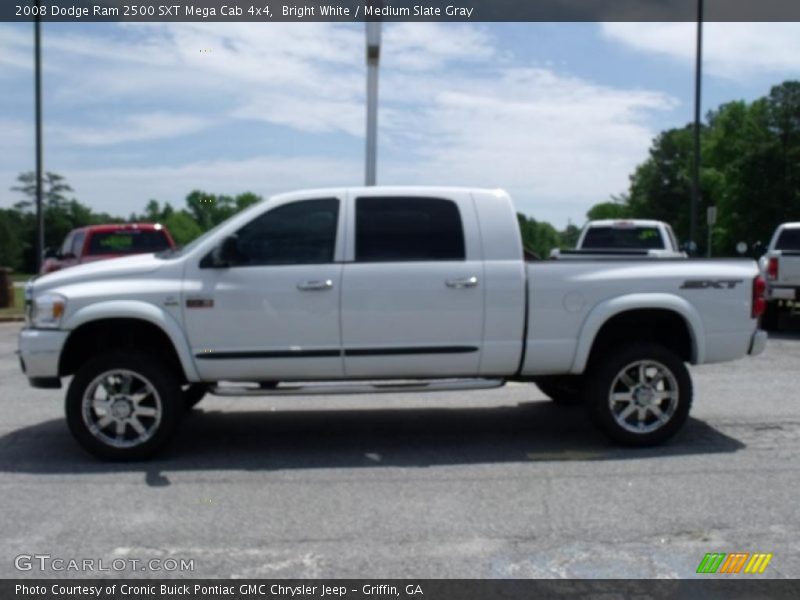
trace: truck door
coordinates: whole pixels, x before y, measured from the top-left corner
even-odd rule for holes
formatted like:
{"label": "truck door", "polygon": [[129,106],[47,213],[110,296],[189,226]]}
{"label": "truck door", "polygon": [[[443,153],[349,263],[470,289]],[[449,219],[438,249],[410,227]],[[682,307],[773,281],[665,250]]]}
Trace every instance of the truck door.
{"label": "truck door", "polygon": [[389,197],[384,192],[381,196],[365,193],[349,198],[348,237],[342,287],[342,336],[346,376],[364,378],[467,376],[477,375],[481,357],[484,304],[483,268],[476,214],[470,193],[457,193],[442,197],[415,196],[407,193]]}
{"label": "truck door", "polygon": [[342,198],[314,198],[286,201],[270,208],[236,231],[236,244],[240,259],[227,267],[212,267],[206,258],[187,267],[183,303],[187,331],[199,373],[206,380],[252,380],[321,379],[340,378],[343,374],[339,321],[343,245],[339,232],[343,222]]}

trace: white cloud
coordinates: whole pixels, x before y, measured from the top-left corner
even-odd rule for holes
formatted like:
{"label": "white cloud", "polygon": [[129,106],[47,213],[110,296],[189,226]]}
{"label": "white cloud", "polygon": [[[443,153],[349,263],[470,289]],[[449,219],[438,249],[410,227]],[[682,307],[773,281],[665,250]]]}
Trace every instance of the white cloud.
{"label": "white cloud", "polygon": [[385,29],[381,45],[388,50],[383,52],[382,60],[386,67],[414,71],[439,69],[453,61],[465,62],[483,61],[494,57],[498,54],[492,43],[491,38],[483,31],[473,26],[461,24],[453,24],[446,27],[433,23],[418,23],[399,23]]}
{"label": "white cloud", "polygon": [[[313,134],[363,137],[365,81],[363,24],[304,23],[303,24],[129,24],[122,26],[87,24],[84,36],[51,27],[45,41],[48,76],[46,100],[79,117],[68,120],[48,115],[49,156],[72,156],[71,147],[84,146],[82,157],[114,145],[114,156],[122,157],[130,141],[143,144],[148,163],[171,164],[159,151],[159,140],[195,133],[213,123],[216,131],[243,119],[253,123],[254,135],[265,137],[260,124],[277,124],[298,132],[292,158],[277,155],[239,160],[206,160],[175,167],[137,165],[123,168],[74,168],[48,161],[48,168],[67,174],[81,199],[107,211],[124,214],[140,208],[151,197],[176,201],[195,187],[228,193],[249,188],[262,193],[308,186],[361,183],[363,156],[320,156]],[[675,100],[660,93],[612,87],[521,63],[481,25],[416,23],[385,25],[381,64],[379,182],[409,184],[434,183],[507,187],[530,214],[564,225],[569,215],[580,220],[589,206],[627,188],[627,176],[643,157],[654,134],[648,124],[653,114],[673,108]],[[0,38],[0,51],[17,50],[25,40]],[[224,156],[225,140],[206,147],[217,157]]]}
{"label": "white cloud", "polygon": [[8,68],[31,71],[34,63],[32,29],[23,30],[18,27],[14,27],[7,24],[0,24],[0,68],[0,78],[11,74],[11,70],[5,70]]}
{"label": "white cloud", "polygon": [[152,114],[124,115],[116,118],[110,123],[97,127],[86,126],[82,127],[57,127],[50,128],[49,132],[64,139],[61,143],[83,146],[105,146],[119,144],[127,142],[138,142],[170,138],[200,131],[210,124],[210,120],[187,115],[164,113],[150,113]]}
{"label": "white cloud", "polygon": [[448,87],[432,93],[425,108],[413,115],[405,116],[400,127],[422,141],[418,151],[422,160],[407,166],[382,172],[394,183],[401,183],[412,178],[434,183],[504,187],[511,191],[527,212],[563,225],[568,214],[581,220],[588,207],[627,187],[628,175],[645,154],[654,133],[645,125],[648,112],[672,108],[676,101],[662,94],[643,91],[616,89],[558,75],[547,69],[506,68],[490,81],[465,81],[458,87]]}
{"label": "white cloud", "polygon": [[[704,37],[703,50],[704,68],[707,73],[733,80],[744,81],[756,74],[794,72],[800,71],[800,23],[714,23],[704,23]],[[620,42],[638,50],[659,54],[690,64],[694,61],[696,24],[692,23],[603,23],[602,33],[609,39]]]}

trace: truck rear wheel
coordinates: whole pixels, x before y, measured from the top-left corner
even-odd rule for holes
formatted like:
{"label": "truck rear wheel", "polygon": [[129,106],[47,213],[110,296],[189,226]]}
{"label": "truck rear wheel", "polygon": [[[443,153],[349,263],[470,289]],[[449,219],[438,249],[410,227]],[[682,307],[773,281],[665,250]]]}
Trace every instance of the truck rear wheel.
{"label": "truck rear wheel", "polygon": [[93,358],[78,370],[70,385],[66,398],[66,417],[71,433],[83,448],[99,458],[114,460],[136,460],[150,457],[172,436],[184,407],[182,394],[178,380],[172,372],[144,353],[118,351]]}
{"label": "truck rear wheel", "polygon": [[593,419],[603,432],[616,442],[631,446],[650,446],[662,443],[674,435],[687,420],[692,400],[692,382],[685,364],[675,353],[660,345],[649,343],[635,343],[614,352],[596,364],[592,369],[587,382],[587,403]]}

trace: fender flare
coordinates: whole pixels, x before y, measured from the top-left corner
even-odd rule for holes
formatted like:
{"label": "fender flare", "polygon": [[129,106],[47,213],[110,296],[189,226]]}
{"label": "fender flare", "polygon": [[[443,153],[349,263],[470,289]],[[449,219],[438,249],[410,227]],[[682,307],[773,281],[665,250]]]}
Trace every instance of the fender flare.
{"label": "fender flare", "polygon": [[63,327],[71,332],[81,326],[94,321],[123,318],[136,319],[146,321],[154,325],[164,332],[170,340],[177,355],[188,381],[199,381],[199,376],[182,329],[173,316],[156,306],[146,302],[131,300],[111,300],[92,304],[79,309],[73,314],[69,316]]}
{"label": "fender flare", "polygon": [[635,293],[609,299],[595,306],[585,320],[580,332],[571,370],[572,374],[580,374],[584,372],[597,335],[603,326],[612,318],[623,313],[635,310],[664,310],[673,312],[682,317],[687,326],[692,344],[691,364],[703,363],[705,355],[705,337],[702,319],[696,309],[685,299],[672,294],[662,293]]}

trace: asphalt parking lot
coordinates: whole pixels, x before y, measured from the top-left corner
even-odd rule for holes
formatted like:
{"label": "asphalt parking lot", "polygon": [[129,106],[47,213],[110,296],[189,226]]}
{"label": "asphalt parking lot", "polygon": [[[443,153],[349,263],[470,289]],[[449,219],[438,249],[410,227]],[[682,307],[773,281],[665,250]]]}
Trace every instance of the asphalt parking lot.
{"label": "asphalt parking lot", "polygon": [[0,577],[80,576],[74,572],[17,572],[14,558],[22,554],[46,554],[67,559],[163,558],[194,559],[194,572],[144,573],[125,571],[102,576],[275,577],[691,577],[706,552],[766,552],[775,555],[763,576],[800,578],[800,333],[772,338],[764,355],[738,362],[694,368],[695,403],[689,425],[667,446],[644,450],[619,449],[608,444],[587,422],[580,409],[553,406],[534,386],[514,385],[482,392],[318,398],[207,398],[187,417],[177,439],[157,461],[122,465],[98,462],[82,452],[69,435],[62,414],[63,391],[32,390],[19,370],[15,353],[18,324],[0,324],[0,519]]}

